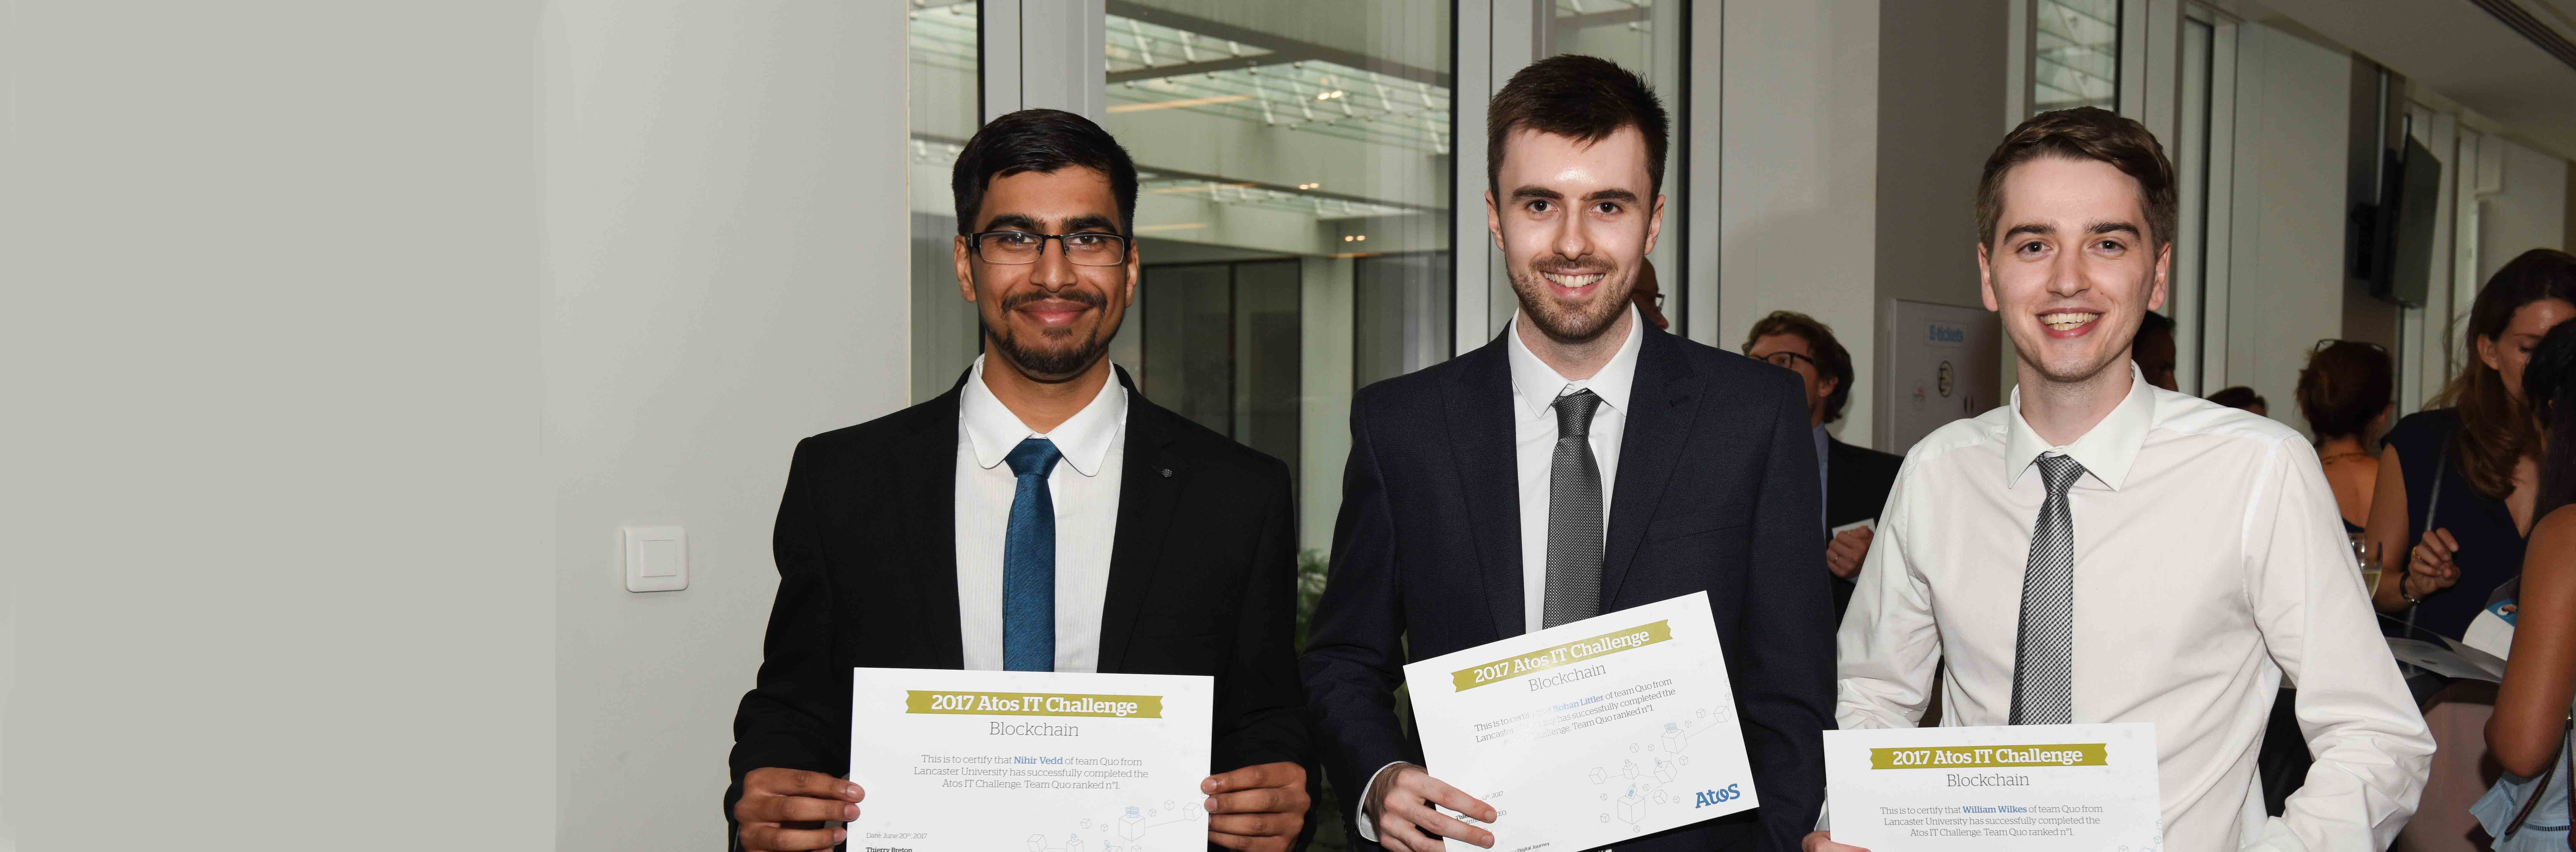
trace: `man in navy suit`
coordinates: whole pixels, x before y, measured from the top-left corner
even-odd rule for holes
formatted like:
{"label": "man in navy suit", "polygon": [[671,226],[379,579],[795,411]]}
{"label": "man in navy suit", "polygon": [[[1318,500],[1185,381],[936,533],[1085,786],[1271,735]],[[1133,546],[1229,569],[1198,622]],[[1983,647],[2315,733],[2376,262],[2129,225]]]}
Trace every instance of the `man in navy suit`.
{"label": "man in navy suit", "polygon": [[[1820,732],[1832,724],[1833,622],[1818,541],[1822,510],[1807,408],[1792,372],[1676,337],[1640,319],[1629,293],[1662,224],[1667,115],[1641,80],[1603,59],[1559,55],[1518,72],[1490,106],[1488,228],[1506,263],[1521,310],[1494,342],[1443,364],[1368,387],[1357,396],[1331,578],[1312,620],[1301,670],[1355,841],[1399,852],[1442,852],[1444,836],[1487,847],[1510,837],[1512,820],[1429,775],[1392,706],[1404,664],[1570,621],[1701,591],[1708,592],[1762,805],[1754,811],[1619,843],[1619,850],[1795,849],[1817,819],[1824,786]],[[1435,812],[1434,804],[1493,825],[1490,831]]]}

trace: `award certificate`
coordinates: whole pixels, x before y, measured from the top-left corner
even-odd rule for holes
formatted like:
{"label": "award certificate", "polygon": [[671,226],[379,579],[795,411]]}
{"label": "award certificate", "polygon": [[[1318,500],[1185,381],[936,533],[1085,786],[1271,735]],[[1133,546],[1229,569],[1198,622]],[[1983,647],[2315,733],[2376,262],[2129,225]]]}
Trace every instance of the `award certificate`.
{"label": "award certificate", "polygon": [[860,817],[847,826],[850,852],[993,852],[1118,852],[1204,849],[1208,824],[1199,785],[1209,774],[1212,730],[1212,677],[856,668],[853,673],[850,779],[865,790]]}
{"label": "award certificate", "polygon": [[[1748,809],[1758,804],[1727,673],[1705,593],[1694,594],[1566,624],[1415,663],[1404,667],[1430,774],[1496,809],[1494,852],[1590,849]],[[1484,851],[1452,838],[1447,845],[1454,852]]]}
{"label": "award certificate", "polygon": [[2086,850],[2149,852],[2163,848],[2154,728],[2144,723],[1846,730],[1824,732],[1831,832],[1834,842],[1874,849],[2080,852]]}

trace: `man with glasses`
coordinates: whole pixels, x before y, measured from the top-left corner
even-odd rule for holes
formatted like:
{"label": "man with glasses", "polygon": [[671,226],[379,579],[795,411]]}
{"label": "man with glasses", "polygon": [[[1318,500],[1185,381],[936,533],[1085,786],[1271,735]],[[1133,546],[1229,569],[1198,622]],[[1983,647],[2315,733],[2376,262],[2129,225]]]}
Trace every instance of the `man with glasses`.
{"label": "man with glasses", "polygon": [[1289,472],[1284,465],[1147,401],[1106,353],[1139,284],[1140,260],[1132,240],[1137,174],[1125,149],[1089,119],[1057,110],[1025,110],[996,119],[967,142],[951,174],[960,233],[952,250],[961,296],[979,309],[984,353],[945,395],[873,421],[805,439],[795,451],[773,543],[780,581],[756,686],[740,702],[725,810],[743,850],[823,850],[848,839],[844,824],[866,807],[864,790],[838,777],[848,769],[852,667],[1209,675],[1215,678],[1214,776],[1202,780],[1211,843],[1231,849],[1286,852],[1305,831],[1309,739],[1292,654],[1295,565]]}
{"label": "man with glasses", "polygon": [[1874,520],[1886,501],[1902,463],[1902,457],[1841,442],[1824,427],[1840,419],[1852,390],[1854,375],[1847,350],[1839,343],[1828,326],[1800,312],[1776,311],[1753,324],[1743,348],[1746,355],[1795,372],[1802,381],[1809,428],[1818,459],[1818,480],[1824,489],[1823,499],[1827,565],[1837,618],[1846,609],[1874,535],[1874,526],[1861,523]]}

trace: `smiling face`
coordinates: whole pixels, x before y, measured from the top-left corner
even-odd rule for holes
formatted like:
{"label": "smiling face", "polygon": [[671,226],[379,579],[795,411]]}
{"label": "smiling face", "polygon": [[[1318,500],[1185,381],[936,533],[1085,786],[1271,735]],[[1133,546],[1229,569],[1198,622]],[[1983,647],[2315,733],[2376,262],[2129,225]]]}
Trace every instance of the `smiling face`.
{"label": "smiling face", "polygon": [[2157,247],[2147,225],[2138,182],[2109,163],[2044,155],[2015,166],[2004,176],[1994,244],[1978,246],[1984,304],[1998,313],[2017,350],[2024,377],[2056,384],[2081,384],[2110,377],[2105,370],[2126,369],[2132,342],[2145,312],[2163,307],[2171,246]]}
{"label": "smiling face", "polygon": [[1487,192],[1488,224],[1523,310],[1539,331],[1558,343],[1579,344],[1596,340],[1624,315],[1638,268],[1659,235],[1663,199],[1653,193],[1644,135],[1628,125],[1588,145],[1569,137],[1525,129],[1511,133],[1495,180],[1501,196]]}
{"label": "smiling face", "polygon": [[[963,298],[976,304],[984,326],[986,349],[1034,380],[1056,382],[1080,376],[1102,360],[1136,291],[1140,267],[1138,252],[1130,247],[1122,264],[1107,266],[1076,265],[1067,258],[1061,241],[1046,240],[1034,264],[995,264],[978,258],[963,235],[955,239],[953,256]],[[1053,172],[1020,172],[991,179],[981,200],[972,231],[1016,230],[1040,234],[1122,233],[1118,205],[1108,176],[1089,168],[1069,167]]]}
{"label": "smiling face", "polygon": [[2533,349],[2551,328],[2562,322],[2576,318],[2576,305],[2560,299],[2540,299],[2517,308],[2500,338],[2480,336],[2475,339],[2480,360],[2497,372],[2508,394],[2518,400],[2522,395],[2523,374],[2530,361]]}

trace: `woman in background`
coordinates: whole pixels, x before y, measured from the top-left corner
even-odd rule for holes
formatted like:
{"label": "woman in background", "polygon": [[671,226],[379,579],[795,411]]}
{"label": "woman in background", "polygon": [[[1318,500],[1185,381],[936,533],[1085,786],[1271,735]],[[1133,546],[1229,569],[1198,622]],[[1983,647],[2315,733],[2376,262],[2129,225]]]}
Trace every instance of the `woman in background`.
{"label": "woman in background", "polygon": [[2326,340],[2313,349],[2307,366],[2299,373],[2295,393],[2296,405],[2317,440],[2317,452],[2348,534],[2363,532],[2375,490],[2379,464],[2371,450],[2375,439],[2386,427],[2393,405],[2393,367],[2389,353],[2378,345],[2360,341]]}
{"label": "woman in background", "polygon": [[2539,432],[2521,397],[2522,372],[2534,345],[2555,325],[2576,315],[2576,257],[2551,249],[2533,249],[2504,265],[2481,289],[2468,316],[2468,361],[2436,400],[2442,407],[2409,415],[2389,431],[2381,457],[2366,535],[2399,571],[2381,581],[2374,602],[2382,612],[2411,614],[2416,632],[2459,638],[2493,589],[2519,572],[2537,491]]}
{"label": "woman in background", "polygon": [[[2546,443],[2537,492],[2538,521],[2531,528],[2522,571],[2511,651],[2485,732],[2486,744],[2500,766],[2515,777],[2497,785],[2475,808],[2499,850],[2568,849],[2569,818],[2566,737],[2572,705],[2576,707],[2576,505],[2576,435],[2576,322],[2556,327],[2534,351],[2524,377],[2524,396],[2542,424]],[[2509,835],[2506,828],[2518,815],[2524,821]]]}
{"label": "woman in background", "polygon": [[2205,398],[2209,401],[2226,407],[2249,411],[2260,416],[2268,416],[2268,402],[2250,387],[2240,385],[2226,388],[2211,394]]}

